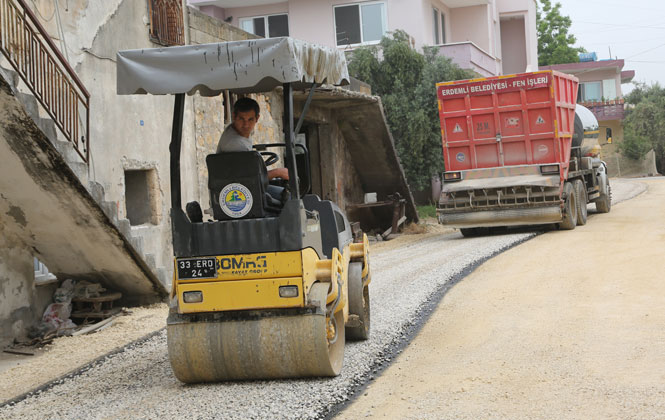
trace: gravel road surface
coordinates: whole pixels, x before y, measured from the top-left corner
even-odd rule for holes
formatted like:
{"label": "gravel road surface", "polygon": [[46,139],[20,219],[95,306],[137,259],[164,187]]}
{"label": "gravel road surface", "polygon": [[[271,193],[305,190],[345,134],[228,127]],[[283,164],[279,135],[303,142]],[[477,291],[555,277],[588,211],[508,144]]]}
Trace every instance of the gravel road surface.
{"label": "gravel road surface", "polygon": [[[507,249],[536,235],[535,231],[479,238],[465,239],[457,232],[437,235],[424,235],[422,240],[411,241],[396,248],[378,246],[372,257],[373,280],[370,289],[372,304],[372,338],[366,342],[347,344],[342,374],[335,378],[320,379],[242,382],[196,385],[183,385],[173,377],[168,360],[165,331],[113,355],[80,373],[16,403],[0,407],[0,418],[5,419],[197,419],[297,419],[326,417],[335,412],[382,369],[420,326],[452,284],[460,280],[481,263]],[[638,182],[613,181],[614,202],[635,196],[644,190],[644,185]]]}

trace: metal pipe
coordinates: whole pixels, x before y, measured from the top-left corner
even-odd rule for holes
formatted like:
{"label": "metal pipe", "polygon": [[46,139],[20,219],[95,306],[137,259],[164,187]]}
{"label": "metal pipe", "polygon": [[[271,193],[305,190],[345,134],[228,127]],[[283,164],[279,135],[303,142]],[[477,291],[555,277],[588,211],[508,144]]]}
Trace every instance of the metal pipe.
{"label": "metal pipe", "polygon": [[308,95],[308,96],[302,110],[301,115],[294,131],[296,134],[300,132],[300,129],[304,120],[305,116],[307,112],[314,94],[315,88],[317,84],[313,82]]}

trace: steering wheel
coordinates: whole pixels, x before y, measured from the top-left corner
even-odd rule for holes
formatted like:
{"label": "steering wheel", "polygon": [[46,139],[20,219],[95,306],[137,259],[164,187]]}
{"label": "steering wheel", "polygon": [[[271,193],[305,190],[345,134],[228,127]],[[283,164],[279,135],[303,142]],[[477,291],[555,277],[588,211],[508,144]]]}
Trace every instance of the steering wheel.
{"label": "steering wheel", "polygon": [[266,158],[264,161],[265,165],[268,166],[272,165],[278,162],[279,160],[279,156],[277,153],[268,151],[263,151],[259,152],[261,156],[266,156]]}

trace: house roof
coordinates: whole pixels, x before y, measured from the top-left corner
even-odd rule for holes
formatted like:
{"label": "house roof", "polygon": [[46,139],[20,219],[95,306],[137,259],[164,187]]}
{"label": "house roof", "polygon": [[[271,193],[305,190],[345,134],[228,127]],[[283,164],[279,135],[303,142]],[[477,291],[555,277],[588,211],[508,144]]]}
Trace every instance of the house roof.
{"label": "house roof", "polygon": [[624,59],[618,59],[616,60],[604,60],[585,62],[569,63],[544,66],[539,66],[539,70],[556,70],[571,74],[579,72],[602,69],[615,68],[619,71],[624,67]]}
{"label": "house roof", "polygon": [[635,72],[636,71],[632,70],[621,71],[621,83],[628,83],[632,81],[635,76]]}

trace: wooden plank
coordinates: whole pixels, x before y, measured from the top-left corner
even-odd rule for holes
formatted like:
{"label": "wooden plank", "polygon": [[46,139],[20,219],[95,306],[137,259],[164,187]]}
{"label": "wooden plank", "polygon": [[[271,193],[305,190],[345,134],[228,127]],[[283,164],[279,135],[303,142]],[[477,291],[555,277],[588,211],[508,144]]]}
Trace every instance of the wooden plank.
{"label": "wooden plank", "polygon": [[29,356],[34,356],[34,353],[21,351],[10,349],[6,349],[2,351],[5,353],[6,353],[18,355]]}
{"label": "wooden plank", "polygon": [[[389,227],[381,236],[385,239],[393,232],[393,231],[392,227]],[[406,216],[404,216],[400,218],[397,224],[398,227],[402,225],[406,220]]]}
{"label": "wooden plank", "polygon": [[122,294],[119,292],[109,293],[103,294],[97,297],[90,297],[86,298],[82,297],[74,297],[71,302],[90,302],[92,303],[113,301],[118,299],[122,297]]}
{"label": "wooden plank", "polygon": [[122,309],[118,308],[110,308],[112,309],[107,309],[96,312],[94,311],[80,311],[72,312],[70,318],[106,318],[116,314]]}
{"label": "wooden plank", "polygon": [[115,319],[115,316],[103,320],[97,323],[90,325],[79,330],[73,333],[72,336],[76,336],[86,334],[92,332],[93,332],[110,323]]}

